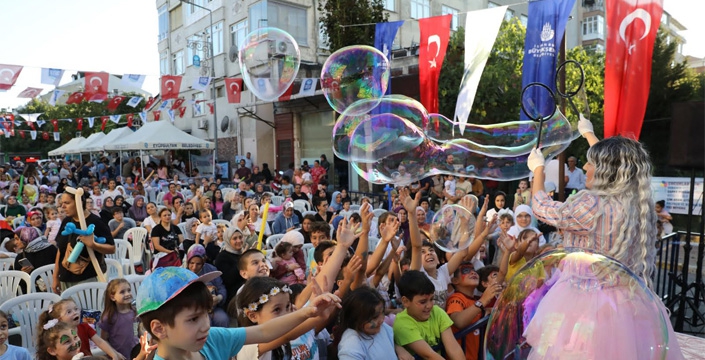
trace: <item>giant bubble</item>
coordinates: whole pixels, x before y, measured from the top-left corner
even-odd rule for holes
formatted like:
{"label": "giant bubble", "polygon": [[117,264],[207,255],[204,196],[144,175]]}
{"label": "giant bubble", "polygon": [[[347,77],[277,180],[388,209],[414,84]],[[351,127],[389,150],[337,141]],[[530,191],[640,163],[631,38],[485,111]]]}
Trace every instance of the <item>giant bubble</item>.
{"label": "giant bubble", "polygon": [[355,102],[361,100],[368,100],[362,105],[353,110],[347,112],[351,115],[360,115],[368,112],[378,105],[387,90],[390,74],[389,60],[381,51],[369,46],[356,45],[342,48],[330,55],[324,64],[321,71],[321,85],[323,93],[331,107],[338,112],[342,113]]}
{"label": "giant bubble", "polygon": [[444,205],[435,215],[430,226],[429,235],[431,240],[437,247],[446,252],[454,253],[469,247],[474,238],[473,234],[476,221],[475,216],[467,209],[461,205],[452,204],[448,205]]}
{"label": "giant bubble", "polygon": [[[525,178],[530,174],[527,165],[528,154],[513,156],[492,157],[475,152],[467,148],[467,140],[457,139],[438,144],[429,139],[417,125],[395,114],[385,113],[368,116],[357,125],[350,136],[348,150],[353,168],[367,181],[377,184],[386,184],[407,185],[436,174],[447,174],[497,180],[516,180]],[[570,144],[567,143],[542,148],[543,155],[549,159],[563,151]],[[399,175],[403,170],[404,177]]]}
{"label": "giant bubble", "polygon": [[244,42],[239,50],[239,56],[238,60],[240,65],[243,79],[248,89],[261,100],[268,101],[275,101],[288,90],[296,78],[300,64],[300,51],[296,41],[289,33],[277,28],[264,27],[254,30],[246,36]]}
{"label": "giant bubble", "polygon": [[634,273],[618,261],[604,255],[575,248],[565,248],[540,255],[529,262],[507,282],[507,286],[497,300],[489,319],[485,336],[485,359],[663,359],[667,355],[669,338],[664,307],[660,301]]}

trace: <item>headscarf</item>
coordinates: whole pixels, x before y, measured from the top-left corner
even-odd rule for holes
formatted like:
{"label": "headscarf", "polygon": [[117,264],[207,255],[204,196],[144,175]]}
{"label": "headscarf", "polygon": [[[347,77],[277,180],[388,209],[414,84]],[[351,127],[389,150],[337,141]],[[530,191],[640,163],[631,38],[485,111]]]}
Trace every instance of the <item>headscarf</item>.
{"label": "headscarf", "polygon": [[[514,214],[515,214],[515,224],[508,230],[507,234],[516,237],[518,237],[521,232],[526,229],[533,229],[539,236],[539,246],[545,245],[546,241],[541,232],[534,225],[536,222],[533,212],[530,206],[522,204],[516,207]],[[520,227],[516,218],[517,216],[523,213],[526,213],[530,215],[531,219],[529,226],[525,227]]]}
{"label": "headscarf", "polygon": [[191,217],[193,218],[189,218],[185,221],[186,225],[185,228],[184,239],[190,240],[194,240],[195,239],[195,235],[192,231],[192,227],[195,222],[200,220],[196,217]]}
{"label": "headscarf", "polygon": [[46,237],[42,236],[40,230],[34,227],[29,226],[27,227],[22,227],[16,230],[15,233],[25,245],[25,252],[29,253],[33,253],[38,252],[52,246],[48,241]]}
{"label": "headscarf", "polygon": [[140,199],[144,200],[144,196],[138,195],[134,197],[133,206],[130,208],[129,213],[134,221],[142,221],[148,216],[146,208],[146,202],[143,202],[142,208],[136,205],[138,200]]}
{"label": "headscarf", "polygon": [[[340,192],[338,191],[336,191],[332,194],[331,199],[330,206],[333,210],[335,212],[341,211],[342,209],[342,196]],[[341,195],[341,202],[339,203],[335,202],[337,195]]]}
{"label": "headscarf", "polygon": [[243,234],[243,245],[244,247],[245,235],[236,227],[231,227],[227,228],[224,235],[225,235],[225,240],[224,238],[222,250],[233,254],[241,254],[243,250],[237,250],[231,246],[231,244],[230,240],[235,233],[237,232]]}
{"label": "headscarf", "polygon": [[302,245],[304,244],[304,237],[300,232],[296,231],[290,231],[286,233],[285,234],[281,240],[283,242],[292,244],[293,246]]}
{"label": "headscarf", "polygon": [[193,244],[188,250],[187,255],[187,259],[186,263],[187,263],[194,257],[199,257],[203,259],[205,259],[206,255],[206,251],[204,246],[200,244]]}

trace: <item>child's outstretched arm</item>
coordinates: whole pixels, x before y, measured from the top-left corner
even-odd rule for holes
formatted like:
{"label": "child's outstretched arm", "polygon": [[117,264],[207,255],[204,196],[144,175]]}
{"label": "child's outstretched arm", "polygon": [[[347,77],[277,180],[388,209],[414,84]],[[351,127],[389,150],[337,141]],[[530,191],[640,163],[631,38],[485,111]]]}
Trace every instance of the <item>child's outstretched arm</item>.
{"label": "child's outstretched arm", "polygon": [[446,353],[446,358],[452,360],[461,360],[465,359],[465,355],[461,347],[458,342],[455,338],[453,334],[452,329],[449,327],[441,333],[441,340]]}
{"label": "child's outstretched arm", "polygon": [[[420,270],[422,266],[421,254],[422,242],[416,216],[408,216],[411,251],[412,252],[410,268],[412,270]],[[418,191],[414,199],[410,195],[410,191],[406,188],[404,188],[399,191],[399,198],[408,214],[415,214],[418,205],[422,194]]]}
{"label": "child's outstretched arm", "polygon": [[399,221],[395,221],[393,225],[385,225],[385,226],[381,233],[381,238],[380,242],[374,252],[370,257],[367,264],[366,271],[366,276],[370,276],[379,266],[385,253],[389,243],[392,242],[399,229],[400,223]]}
{"label": "child's outstretched arm", "polygon": [[518,244],[517,246],[517,250],[513,252],[512,253],[509,260],[509,264],[512,265],[519,261],[520,259],[524,257],[525,253],[528,248],[529,244],[529,241],[527,240],[520,239]]}
{"label": "child's outstretched arm", "polygon": [[283,336],[303,323],[308,319],[317,317],[326,314],[329,307],[340,307],[340,298],[330,293],[326,293],[316,297],[310,301],[308,306],[294,312],[268,321],[260,325],[245,328],[246,335],[245,344],[257,344],[270,342]]}
{"label": "child's outstretched arm", "polygon": [[502,257],[499,263],[499,272],[497,280],[498,283],[503,284],[506,278],[508,271],[509,260],[512,249],[508,247],[503,236],[509,237],[509,235],[504,235],[499,238],[497,242],[498,246],[502,249]]}
{"label": "child's outstretched arm", "polygon": [[374,215],[371,211],[371,206],[367,203],[361,206],[360,213],[362,224],[362,229],[358,240],[358,244],[355,253],[355,255],[362,259],[361,267],[357,272],[353,284],[353,288],[358,287],[355,285],[365,280],[368,258],[369,244],[369,240],[368,238],[372,219]]}

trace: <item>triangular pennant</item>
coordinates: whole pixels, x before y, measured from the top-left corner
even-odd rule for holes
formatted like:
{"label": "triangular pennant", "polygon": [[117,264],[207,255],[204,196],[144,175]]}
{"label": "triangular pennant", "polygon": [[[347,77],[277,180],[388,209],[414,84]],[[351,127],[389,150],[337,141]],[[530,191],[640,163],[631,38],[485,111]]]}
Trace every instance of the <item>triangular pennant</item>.
{"label": "triangular pennant", "polygon": [[54,139],[54,141],[59,142],[60,142],[60,132],[55,132],[53,133]]}
{"label": "triangular pennant", "polygon": [[38,127],[42,128],[41,127],[46,123],[46,121],[42,120],[37,120],[36,122]]}
{"label": "triangular pennant", "polygon": [[58,120],[56,119],[52,119],[51,122],[53,126],[54,132],[58,132]]}
{"label": "triangular pennant", "polygon": [[164,100],[160,106],[158,110],[164,110],[168,107],[171,102],[171,100]]}
{"label": "triangular pennant", "polygon": [[33,130],[32,130],[31,129],[30,134],[32,140],[36,140],[37,136],[37,131]]}
{"label": "triangular pennant", "polygon": [[25,132],[23,131],[19,131],[20,136],[23,140],[25,137]]}
{"label": "triangular pennant", "polygon": [[127,127],[131,127],[133,126],[133,122],[134,114],[130,113],[128,113],[127,115],[126,113]]}
{"label": "triangular pennant", "polygon": [[118,124],[120,120],[121,116],[122,115],[110,115],[110,120],[116,124]]}
{"label": "triangular pennant", "polygon": [[139,96],[134,96],[136,97],[131,97],[130,99],[127,103],[127,105],[134,108],[138,106],[141,101],[142,101],[143,97]]}
{"label": "triangular pennant", "polygon": [[77,129],[78,131],[82,131],[83,125],[83,120],[82,118],[78,118],[77,120],[76,118],[77,124]]}
{"label": "triangular pennant", "polygon": [[88,123],[89,124],[89,128],[93,128],[95,119],[95,117],[87,117]]}
{"label": "triangular pennant", "polygon": [[67,91],[56,89],[54,89],[51,94],[51,96],[49,102],[50,105],[55,106],[58,99]]}
{"label": "triangular pennant", "polygon": [[173,109],[169,109],[168,108],[167,113],[172,123],[174,122],[175,118],[175,111]]}
{"label": "triangular pennant", "polygon": [[146,123],[148,113],[145,111],[139,113],[140,118],[143,124]]}
{"label": "triangular pennant", "polygon": [[153,110],[154,119],[155,121],[159,121],[161,113],[161,111],[159,110],[155,110],[154,112]]}
{"label": "triangular pennant", "polygon": [[182,118],[183,118],[184,115],[186,110],[186,107],[181,107],[178,109],[179,113],[179,117]]}
{"label": "triangular pennant", "polygon": [[104,131],[107,124],[108,119],[109,121],[109,116],[102,116],[101,119],[101,131]]}

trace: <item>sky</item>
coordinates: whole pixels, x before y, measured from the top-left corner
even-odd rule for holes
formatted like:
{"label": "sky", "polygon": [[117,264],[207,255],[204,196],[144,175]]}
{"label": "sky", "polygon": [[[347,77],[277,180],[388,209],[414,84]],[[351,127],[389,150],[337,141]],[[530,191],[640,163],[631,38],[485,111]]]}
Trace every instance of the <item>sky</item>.
{"label": "sky", "polygon": [[[21,1],[0,0],[3,22],[0,31],[0,63],[25,66],[13,89],[0,93],[0,108],[12,109],[26,103],[28,99],[20,99],[16,96],[27,87],[36,87],[44,89],[43,93],[49,92],[51,85],[40,84],[41,67],[66,69],[62,84],[70,81],[70,75],[78,71],[103,71],[115,74],[147,74],[143,89],[154,94],[158,93],[159,59],[157,44],[158,20],[155,0],[120,0],[116,1],[98,0],[25,0]],[[705,22],[701,19],[705,10],[705,0],[664,0],[664,9],[689,29],[681,33],[685,36],[684,54],[704,58],[705,54]]]}

